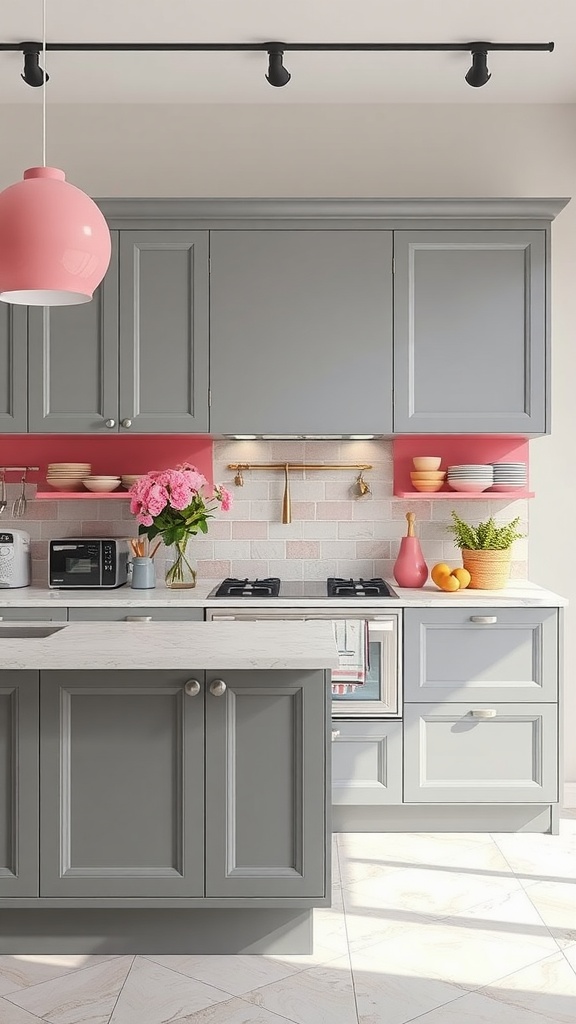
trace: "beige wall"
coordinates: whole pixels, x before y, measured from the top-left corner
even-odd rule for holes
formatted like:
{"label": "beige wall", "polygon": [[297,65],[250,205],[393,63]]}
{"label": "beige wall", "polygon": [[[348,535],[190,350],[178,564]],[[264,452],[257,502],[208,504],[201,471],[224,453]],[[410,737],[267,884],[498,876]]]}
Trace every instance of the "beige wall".
{"label": "beige wall", "polygon": [[[49,109],[49,160],[65,168],[70,179],[96,196],[571,196],[576,187],[576,114],[574,106],[517,106],[481,105],[474,96],[469,105],[305,106],[226,107],[220,106],[173,107],[71,106]],[[532,578],[576,601],[576,561],[571,533],[576,513],[576,485],[569,486],[576,420],[574,385],[576,378],[576,200],[560,215],[553,229],[553,435],[532,443],[533,484],[538,496],[530,508],[530,562]],[[23,168],[39,161],[40,107],[0,107],[0,187],[18,179]],[[576,668],[576,628],[568,638],[567,719],[567,778],[576,781],[576,745],[569,740],[576,730],[576,688],[571,684]]]}

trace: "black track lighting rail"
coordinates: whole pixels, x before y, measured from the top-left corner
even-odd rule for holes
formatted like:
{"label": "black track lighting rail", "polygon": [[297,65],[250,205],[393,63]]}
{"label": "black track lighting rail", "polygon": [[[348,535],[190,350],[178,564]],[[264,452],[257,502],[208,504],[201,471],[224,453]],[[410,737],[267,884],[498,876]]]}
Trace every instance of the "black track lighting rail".
{"label": "black track lighting rail", "polygon": [[[276,41],[239,43],[179,42],[164,43],[154,42],[105,42],[46,42],[46,52],[262,52],[268,54],[269,62],[267,80],[272,86],[285,86],[292,77],[283,64],[284,52],[469,52],[472,57],[472,65],[465,77],[466,82],[473,87],[483,86],[490,79],[490,73],[487,66],[487,56],[488,52],[536,51],[553,52],[555,43],[499,43],[484,41],[433,43],[393,43],[283,42]],[[24,69],[21,76],[28,85],[35,87],[44,84],[44,73],[38,62],[43,45],[38,42],[0,43],[0,52],[21,52],[24,56]]]}

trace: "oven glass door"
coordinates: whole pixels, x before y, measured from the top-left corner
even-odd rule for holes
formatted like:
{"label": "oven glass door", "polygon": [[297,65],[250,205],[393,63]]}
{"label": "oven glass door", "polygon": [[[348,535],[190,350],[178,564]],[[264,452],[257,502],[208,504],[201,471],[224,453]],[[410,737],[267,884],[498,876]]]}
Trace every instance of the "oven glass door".
{"label": "oven glass door", "polygon": [[51,585],[77,588],[96,587],[101,584],[101,545],[93,543],[79,544],[67,544],[63,542],[51,546],[50,555],[50,581]]}
{"label": "oven glass door", "polygon": [[258,608],[251,612],[244,609],[208,610],[208,617],[213,620],[297,620],[330,619],[335,623],[341,623],[351,619],[366,621],[368,625],[369,669],[365,682],[344,693],[332,693],[332,716],[341,718],[401,717],[401,677],[399,660],[401,619],[398,613],[379,616],[347,609],[336,617],[325,613],[306,610],[279,612],[262,611]]}

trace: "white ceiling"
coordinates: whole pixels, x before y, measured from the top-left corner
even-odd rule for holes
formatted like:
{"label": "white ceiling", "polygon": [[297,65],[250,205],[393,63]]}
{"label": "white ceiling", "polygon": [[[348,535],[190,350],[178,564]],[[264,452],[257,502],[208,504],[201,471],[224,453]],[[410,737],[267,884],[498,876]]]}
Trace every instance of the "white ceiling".
{"label": "white ceiling", "polygon": [[[470,61],[467,53],[287,53],[284,60],[293,80],[284,88],[274,89],[265,81],[266,55],[257,53],[117,54],[48,54],[49,103],[554,103],[576,103],[576,0],[344,0],[119,0],[101,0],[81,3],[77,0],[47,0],[49,41],[246,42],[250,41],[433,42],[484,40],[504,42],[556,42],[554,53],[495,53],[488,57],[493,79],[482,89],[471,89],[463,80]],[[3,0],[0,9],[0,42],[40,39],[41,0]],[[20,78],[22,55],[0,53],[0,103],[39,103],[40,91],[27,87]]]}

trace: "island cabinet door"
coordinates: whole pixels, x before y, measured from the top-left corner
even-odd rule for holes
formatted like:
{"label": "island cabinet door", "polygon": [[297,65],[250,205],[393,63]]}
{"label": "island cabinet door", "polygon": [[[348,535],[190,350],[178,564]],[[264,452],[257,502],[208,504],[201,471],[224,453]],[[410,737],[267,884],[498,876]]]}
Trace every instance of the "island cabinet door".
{"label": "island cabinet door", "polygon": [[38,896],[38,673],[30,671],[1,671],[0,676],[0,898]]}
{"label": "island cabinet door", "polygon": [[41,895],[80,897],[191,897],[204,895],[203,839],[204,821],[204,726],[202,673],[175,671],[47,671],[41,674]]}
{"label": "island cabinet door", "polygon": [[323,671],[258,671],[207,672],[206,683],[206,896],[211,897],[304,897],[324,895],[326,882],[326,780],[327,689]]}

